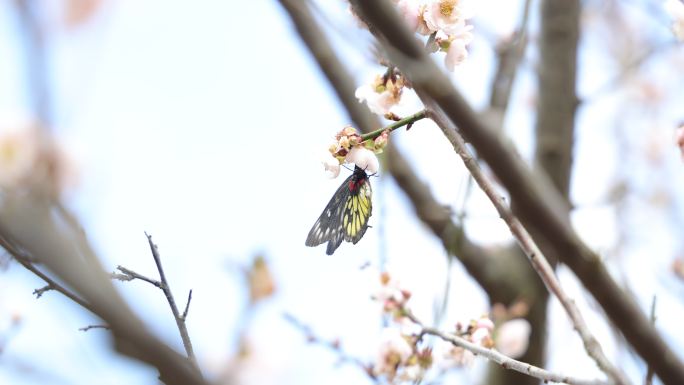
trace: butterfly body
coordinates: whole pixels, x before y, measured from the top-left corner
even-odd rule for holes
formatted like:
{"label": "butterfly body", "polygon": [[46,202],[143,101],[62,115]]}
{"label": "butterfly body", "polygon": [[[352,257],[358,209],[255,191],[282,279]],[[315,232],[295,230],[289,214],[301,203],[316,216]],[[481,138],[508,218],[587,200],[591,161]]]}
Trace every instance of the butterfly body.
{"label": "butterfly body", "polygon": [[306,246],[315,246],[328,242],[326,251],[327,255],[332,255],[339,246],[343,240],[355,244],[362,238],[368,227],[368,220],[372,212],[372,191],[368,174],[362,169],[356,166],[353,174],[346,179],[337,190],[309,232],[306,242]]}

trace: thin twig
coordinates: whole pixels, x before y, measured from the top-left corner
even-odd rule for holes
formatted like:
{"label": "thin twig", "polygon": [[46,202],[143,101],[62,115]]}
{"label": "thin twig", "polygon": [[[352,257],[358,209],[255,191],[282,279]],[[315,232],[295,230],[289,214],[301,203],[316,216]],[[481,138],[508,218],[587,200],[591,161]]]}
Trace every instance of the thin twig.
{"label": "thin twig", "polygon": [[405,126],[410,126],[416,122],[426,117],[426,110],[422,110],[418,112],[402,119],[396,122],[386,126],[374,131],[361,135],[361,140],[363,141],[371,139],[374,139],[384,132],[387,131],[391,132],[398,128]]}
{"label": "thin twig", "polygon": [[468,149],[463,138],[459,134],[451,122],[432,101],[426,98],[426,107],[428,107],[428,116],[436,122],[450,142],[475,180],[494,206],[502,220],[506,223],[514,237],[549,291],[556,296],[565,310],[583,342],[586,352],[592,357],[599,367],[603,371],[618,384],[626,385],[631,384],[626,376],[607,359],[600,344],[590,331],[579,309],[574,302],[563,290],[550,264],[525,228],[500,197],[493,184],[482,171],[478,163]]}
{"label": "thin twig", "polygon": [[607,382],[599,380],[587,380],[552,372],[509,357],[493,349],[486,348],[480,345],[471,342],[463,338],[453,334],[443,332],[435,328],[424,326],[411,312],[407,311],[406,316],[412,321],[421,327],[421,334],[427,334],[436,336],[454,345],[465,349],[477,355],[481,355],[491,361],[501,365],[502,368],[515,371],[541,380],[545,382],[551,382],[564,383],[572,385],[606,385]]}
{"label": "thin twig", "polygon": [[298,319],[294,316],[288,313],[282,314],[286,321],[287,321],[301,331],[305,336],[308,342],[320,345],[330,349],[336,353],[340,359],[341,362],[349,362],[360,368],[365,373],[373,380],[378,380],[374,374],[371,366],[360,359],[352,356],[345,352],[341,347],[339,340],[326,340],[318,336],[312,331],[311,327]]}
{"label": "thin twig", "polygon": [[185,321],[187,317],[191,301],[192,297],[192,289],[190,289],[188,294],[188,298],[186,304],[186,305],[181,318],[185,323]]}
{"label": "thin twig", "polygon": [[84,327],[82,327],[78,329],[79,331],[86,332],[92,329],[100,329],[111,330],[111,328],[107,325],[93,324],[95,325],[88,325]]}
{"label": "thin twig", "polygon": [[[158,287],[164,292],[176,322],[188,358],[197,368],[197,362],[187,328],[185,321],[185,317],[180,314],[171,290],[165,275],[161,261],[161,258],[156,245],[153,243],[151,235],[145,233],[160,277],[160,284]],[[147,281],[154,284],[154,280],[146,280]],[[186,311],[189,304],[189,299],[186,307]]]}
{"label": "thin twig", "polygon": [[163,289],[161,282],[148,277],[138,273],[134,271],[119,265],[117,268],[122,274],[114,273],[111,274],[111,278],[116,279],[120,281],[131,281],[137,279],[147,282],[153,285],[158,288]]}
{"label": "thin twig", "polygon": [[51,284],[47,284],[47,285],[41,288],[35,289],[32,294],[33,294],[37,297],[35,298],[41,298],[41,297],[45,292],[54,290],[54,288]]}

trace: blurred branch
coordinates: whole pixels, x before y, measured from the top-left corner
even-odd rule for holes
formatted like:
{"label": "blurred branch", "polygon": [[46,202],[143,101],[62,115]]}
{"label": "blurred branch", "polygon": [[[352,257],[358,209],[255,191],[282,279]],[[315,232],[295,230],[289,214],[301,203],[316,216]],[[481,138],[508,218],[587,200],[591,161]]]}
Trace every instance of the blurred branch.
{"label": "blurred branch", "polygon": [[[449,253],[458,257],[468,271],[488,293],[500,286],[505,277],[491,274],[491,267],[497,264],[497,259],[491,257],[487,251],[470,242],[460,229],[460,226],[452,221],[450,211],[434,199],[427,185],[420,181],[408,162],[391,141],[385,151],[388,170],[399,186],[410,199],[418,216],[442,242]],[[354,96],[355,90],[355,81],[341,62],[325,37],[325,33],[317,24],[308,6],[308,1],[292,0],[278,0],[288,13],[300,37],[312,54],[318,65],[333,87],[334,91],[354,122],[365,133],[371,132],[377,127],[382,126],[364,105],[360,104]]]}
{"label": "blurred branch", "polygon": [[610,362],[603,352],[602,347],[589,329],[579,309],[571,298],[565,293],[560,284],[551,265],[525,228],[506,205],[504,201],[496,191],[493,184],[483,173],[474,157],[468,149],[464,141],[453,124],[432,100],[425,98],[421,98],[425,101],[429,117],[437,123],[453,146],[456,152],[462,159],[464,164],[497,211],[501,219],[506,223],[514,237],[549,291],[557,297],[582,340],[586,351],[594,360],[602,371],[606,373],[616,384],[629,385],[630,381],[621,371]]}
{"label": "blurred branch", "polygon": [[4,248],[13,258],[25,268],[44,281],[47,285],[45,288],[34,290],[33,294],[39,298],[46,290],[48,288],[59,292],[93,314],[96,314],[93,308],[86,302],[44,273],[34,265],[31,257],[7,240],[0,233],[0,247]]}
{"label": "blurred branch", "polygon": [[[197,368],[157,338],[132,311],[114,288],[103,269],[99,260],[74,217],[57,203],[38,190],[20,194],[10,192],[4,193],[0,211],[0,237],[3,241],[3,247],[10,246],[8,251],[13,254],[20,251],[17,261],[73,300],[94,313],[111,327],[114,345],[119,352],[153,365],[159,370],[160,380],[169,385],[206,384]],[[78,295],[72,294],[60,286],[25,260],[22,256],[28,256],[45,266]]]}
{"label": "blurred branch", "polygon": [[632,61],[623,65],[615,76],[607,81],[580,101],[585,104],[593,102],[621,85],[626,80],[637,71],[647,62],[655,56],[673,48],[679,47],[679,43],[676,41],[668,41],[668,42],[650,46],[644,50],[641,54],[636,55]]}
{"label": "blurred branch", "polygon": [[[656,300],[658,298],[654,295],[652,302],[651,309],[650,317],[651,321],[652,324],[655,325],[656,319]],[[647,371],[647,372],[644,383],[646,385],[652,385],[654,374],[654,372],[651,366],[649,364]]]}
{"label": "blurred branch", "polygon": [[28,71],[25,75],[29,84],[34,104],[35,112],[41,124],[41,129],[46,130],[50,128],[51,122],[51,114],[47,58],[45,46],[45,36],[39,20],[38,12],[37,8],[44,6],[44,2],[27,0],[16,0],[15,2],[21,23],[25,33],[26,48],[25,67]]}
{"label": "blurred branch", "polygon": [[[579,21],[581,9],[579,0],[567,0],[560,2],[553,0],[541,0],[541,26],[539,46],[540,60],[538,67],[538,88],[539,96],[536,110],[534,167],[540,169],[546,174],[565,202],[569,202],[569,193],[574,137],[575,114],[578,103],[576,88],[577,47],[579,36]],[[551,255],[553,264],[555,265],[555,255]],[[514,206],[517,200],[513,200]]]}
{"label": "blurred branch", "polygon": [[664,383],[670,385],[684,383],[684,367],[679,359],[652,326],[633,298],[627,296],[610,275],[598,256],[586,246],[572,228],[567,217],[567,203],[545,176],[533,174],[527,166],[490,126],[481,121],[472,109],[443,73],[424,52],[412,34],[404,26],[392,5],[386,0],[368,1],[350,0],[356,11],[380,33],[377,37],[391,59],[413,83],[415,89],[433,99],[470,142],[508,190],[512,199],[517,204],[513,209],[525,226],[539,232],[548,242],[550,247],[573,271],[602,307],[611,320],[645,361],[650,364]]}
{"label": "blurred branch", "polygon": [[502,368],[515,371],[538,379],[544,382],[551,382],[564,383],[572,385],[607,385],[607,382],[599,380],[589,380],[581,379],[548,371],[521,361],[516,360],[500,353],[493,349],[486,348],[478,344],[473,343],[462,337],[452,334],[443,332],[437,329],[423,325],[411,312],[407,312],[406,316],[412,321],[421,327],[421,334],[433,335],[456,346],[472,352],[500,365]]}
{"label": "blurred branch", "polygon": [[345,352],[341,347],[339,340],[326,340],[316,335],[310,327],[289,313],[284,313],[283,318],[303,333],[307,340],[307,342],[313,343],[328,348],[337,354],[341,362],[348,362],[360,368],[364,373],[368,375],[371,380],[378,382],[377,378],[373,373],[372,366],[364,362],[360,359],[352,356]]}
{"label": "blurred branch", "polygon": [[528,41],[527,30],[529,19],[531,0],[525,0],[523,8],[523,12],[522,19],[519,26],[510,38],[498,44],[496,48],[497,64],[497,68],[491,86],[491,90],[489,108],[484,112],[493,114],[496,119],[491,124],[501,130],[503,119],[509,104],[514,82],[518,71],[519,65],[524,55],[525,50]]}

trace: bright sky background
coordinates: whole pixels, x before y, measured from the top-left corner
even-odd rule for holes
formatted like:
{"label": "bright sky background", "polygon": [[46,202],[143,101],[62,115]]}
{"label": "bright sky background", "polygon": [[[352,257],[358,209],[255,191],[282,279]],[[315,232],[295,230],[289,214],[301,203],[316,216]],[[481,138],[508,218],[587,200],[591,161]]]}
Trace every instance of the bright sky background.
{"label": "bright sky background", "polygon": [[[254,255],[262,252],[272,265],[278,287],[277,295],[251,314],[248,334],[256,349],[243,378],[247,384],[332,384],[365,383],[364,374],[352,367],[333,368],[337,357],[322,348],[305,345],[303,335],[281,319],[284,312],[293,314],[325,338],[340,338],[347,352],[371,360],[380,325],[379,308],[368,299],[377,279],[371,269],[360,270],[367,261],[375,265],[383,249],[394,272],[414,294],[414,311],[428,320],[435,300],[444,292],[448,266],[441,246],[414,217],[403,196],[385,175],[372,180],[374,191],[373,226],[358,245],[343,244],[333,256],[325,256],[324,247],[305,248],[305,236],[342,179],[326,180],[318,159],[334,134],[349,121],[275,1],[169,0],[119,0],[106,3],[89,23],[70,30],[51,29],[49,53],[56,133],[79,166],[79,182],[68,195],[68,203],[78,215],[109,271],[119,264],[149,276],[157,275],[143,231],[149,232],[159,247],[169,279],[178,300],[183,303],[190,288],[194,293],[188,324],[199,360],[209,376],[220,373],[233,351],[246,295],[238,266],[246,266]],[[30,293],[43,284],[15,264],[0,276],[0,333],[7,328],[10,314],[20,314],[23,322],[0,357],[0,384],[76,384],[155,384],[155,371],[109,352],[104,346],[107,333],[99,330],[82,333],[76,329],[97,321],[55,293],[48,293],[38,300]],[[406,154],[442,202],[460,209],[466,180],[458,159],[434,125],[419,122],[408,134],[402,130],[390,138],[404,144]],[[684,317],[681,300],[668,295],[673,283],[658,285],[679,242],[655,237],[660,247],[648,246],[654,257],[626,259],[623,267],[627,276],[639,275],[632,288],[645,305],[659,292],[660,324],[681,354],[684,340],[676,321]],[[29,118],[21,40],[11,0],[0,0],[0,129],[9,122]],[[579,129],[577,178],[583,182],[573,196],[580,202],[596,202],[606,191],[600,190],[617,166],[611,146],[603,146],[601,162],[583,163],[582,154],[610,140],[611,131],[595,133]],[[139,281],[117,285],[148,325],[181,352],[182,348],[175,325],[162,292]],[[548,366],[584,377],[599,375],[588,358],[568,353],[581,351],[580,342],[555,303],[551,312],[552,346],[574,347],[554,350]],[[478,35],[469,60],[453,77],[476,107],[486,103],[493,56],[482,36]],[[475,318],[487,311],[485,298],[459,265],[453,263],[448,324]],[[518,80],[507,125],[524,155],[529,151],[533,121],[526,111],[534,81],[529,65]],[[611,208],[599,207],[578,211],[574,217],[583,236],[599,251],[615,243],[616,219]],[[469,204],[468,235],[495,244],[508,240],[508,232],[479,192]],[[512,31],[521,11],[519,1],[477,1],[477,26],[495,36]],[[371,80],[377,70],[355,43],[366,35],[361,31],[350,37],[333,36],[360,82]],[[589,311],[589,321],[611,355],[615,351],[610,327]],[[580,90],[591,90],[603,73],[598,62],[584,57],[582,64],[597,69],[583,72]],[[616,102],[608,100],[600,108],[582,110],[579,118],[601,122]],[[562,268],[559,274],[576,300],[587,308],[587,302],[572,275]],[[344,29],[353,24],[337,2],[326,2],[324,7]],[[456,378],[477,379],[478,367]]]}

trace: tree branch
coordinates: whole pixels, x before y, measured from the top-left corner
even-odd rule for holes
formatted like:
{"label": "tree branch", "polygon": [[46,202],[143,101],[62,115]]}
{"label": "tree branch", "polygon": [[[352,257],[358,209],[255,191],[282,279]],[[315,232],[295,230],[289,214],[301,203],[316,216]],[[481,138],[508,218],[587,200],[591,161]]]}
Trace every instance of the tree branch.
{"label": "tree branch", "polygon": [[482,171],[454,126],[434,102],[424,97],[428,111],[428,116],[436,122],[449,140],[478,185],[490,200],[501,218],[507,225],[523,251],[549,291],[557,297],[583,342],[586,351],[595,361],[601,370],[605,372],[616,384],[630,385],[629,379],[616,367],[611,363],[605,355],[600,344],[590,331],[579,309],[571,298],[565,293],[560,284],[551,265],[525,228],[510,210],[497,192],[493,185]]}
{"label": "tree branch", "polygon": [[377,38],[386,50],[390,58],[412,82],[415,88],[422,91],[435,101],[478,151],[478,155],[488,163],[516,203],[515,212],[525,225],[542,234],[550,246],[573,271],[602,307],[615,325],[634,348],[654,370],[664,383],[671,385],[684,383],[684,367],[679,359],[655,330],[635,301],[624,293],[610,275],[598,256],[586,246],[572,228],[566,216],[568,206],[557,191],[544,176],[534,176],[530,170],[508,145],[504,143],[491,127],[482,122],[448,79],[426,55],[411,33],[404,26],[395,9],[385,0],[365,1],[351,0],[354,8],[382,34]]}
{"label": "tree branch", "polygon": [[471,342],[454,334],[446,333],[434,328],[425,326],[411,313],[407,312],[406,316],[421,327],[421,333],[436,336],[454,345],[465,349],[472,352],[500,365],[502,368],[515,371],[536,378],[545,382],[551,382],[564,383],[572,385],[607,385],[606,381],[594,380],[587,380],[552,372],[509,357],[493,349],[486,348],[480,345]]}
{"label": "tree branch", "polygon": [[[196,367],[197,363],[185,321],[185,316],[180,314],[164,272],[157,246],[153,243],[152,238],[149,234],[145,233],[160,277],[159,285],[154,285],[161,289],[165,295],[170,307],[178,328],[187,356]],[[191,299],[188,299],[185,315],[187,315],[187,310]]]}

